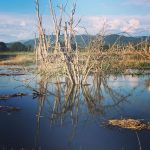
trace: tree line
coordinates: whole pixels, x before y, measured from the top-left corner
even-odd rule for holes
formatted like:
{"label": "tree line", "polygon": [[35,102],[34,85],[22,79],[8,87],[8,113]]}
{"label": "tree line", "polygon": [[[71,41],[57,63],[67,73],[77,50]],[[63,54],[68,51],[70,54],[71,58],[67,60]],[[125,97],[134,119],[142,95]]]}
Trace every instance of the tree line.
{"label": "tree line", "polygon": [[3,42],[0,42],[0,51],[32,51],[33,49],[31,45],[29,45],[27,46],[20,42],[16,42],[7,44]]}

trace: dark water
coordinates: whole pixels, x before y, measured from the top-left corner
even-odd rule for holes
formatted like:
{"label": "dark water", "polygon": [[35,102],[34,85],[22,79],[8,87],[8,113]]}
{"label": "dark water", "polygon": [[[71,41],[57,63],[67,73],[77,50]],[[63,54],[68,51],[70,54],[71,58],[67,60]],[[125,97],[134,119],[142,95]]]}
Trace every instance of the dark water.
{"label": "dark water", "polygon": [[[11,148],[15,150],[20,150],[22,147],[26,149],[32,149],[32,148],[44,150],[136,150],[140,149],[139,143],[135,131],[131,131],[126,129],[111,128],[104,125],[104,123],[107,119],[124,117],[125,118],[143,119],[150,122],[150,76],[142,76],[138,77],[126,76],[103,78],[99,75],[89,77],[88,81],[89,85],[81,87],[75,86],[73,87],[65,81],[65,79],[60,80],[52,79],[49,80],[41,77],[36,77],[32,74],[29,74],[21,76],[0,76],[0,95],[22,92],[28,94],[26,97],[14,97],[7,100],[0,100],[0,105],[14,106],[22,109],[18,112],[0,112],[0,149],[4,148],[10,150]],[[142,150],[150,150],[150,134],[149,130],[137,131],[137,133],[141,144]],[[1,67],[0,72],[12,72],[13,69]]]}
{"label": "dark water", "polygon": [[0,55],[0,60],[5,60],[15,57],[17,55]]}

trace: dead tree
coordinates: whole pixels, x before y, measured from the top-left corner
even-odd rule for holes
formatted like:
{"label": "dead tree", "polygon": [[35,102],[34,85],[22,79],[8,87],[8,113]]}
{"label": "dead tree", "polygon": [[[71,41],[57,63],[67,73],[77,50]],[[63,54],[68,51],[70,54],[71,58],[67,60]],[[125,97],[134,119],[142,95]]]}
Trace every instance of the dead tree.
{"label": "dead tree", "polygon": [[55,47],[54,51],[55,53],[59,51],[60,51],[61,47],[60,49],[60,39],[59,41],[61,29],[62,23],[63,9],[64,9],[62,4],[60,4],[60,18],[57,17],[55,11],[53,7],[52,0],[49,0],[50,6],[50,11],[52,18],[54,27],[55,39]]}
{"label": "dead tree", "polygon": [[38,24],[38,35],[39,33],[38,41],[36,49],[36,61],[42,63],[40,62],[44,63],[42,62],[47,62],[48,54],[48,46],[46,36],[44,28],[43,30],[42,20],[42,16],[40,16],[39,9],[39,2],[40,1],[36,0],[36,12]]}
{"label": "dead tree", "polygon": [[[83,79],[85,84],[85,81],[93,65],[89,65],[90,61],[90,57],[86,62],[86,65],[83,72],[82,68],[79,62],[79,58],[78,47],[75,34],[76,34],[75,29],[78,25],[80,21],[80,19],[76,25],[75,24],[74,18],[76,10],[76,3],[73,4],[73,7],[69,16],[67,20],[65,17],[67,3],[65,6],[61,2],[59,6],[60,12],[60,17],[56,16],[56,13],[52,3],[52,0],[49,0],[50,4],[50,12],[52,17],[54,28],[55,37],[54,56],[56,56],[53,64],[51,65],[56,65],[57,67],[57,63],[60,62],[60,61],[62,57],[62,61],[61,65],[64,64],[65,71],[66,71],[64,75],[68,76],[72,84],[80,84],[84,82],[80,81]],[[38,0],[36,0],[36,10],[38,21],[38,28],[39,36],[37,50],[37,59],[42,60],[43,63],[47,62],[48,52],[48,45],[49,45],[46,38],[45,32],[42,25],[42,18],[39,14],[39,5]],[[64,46],[61,45],[60,40],[61,36],[61,32],[65,33],[64,34]],[[75,49],[73,49],[72,44],[73,44],[77,45]],[[62,31],[62,25],[64,22],[64,27]],[[84,73],[83,77],[82,73]]]}

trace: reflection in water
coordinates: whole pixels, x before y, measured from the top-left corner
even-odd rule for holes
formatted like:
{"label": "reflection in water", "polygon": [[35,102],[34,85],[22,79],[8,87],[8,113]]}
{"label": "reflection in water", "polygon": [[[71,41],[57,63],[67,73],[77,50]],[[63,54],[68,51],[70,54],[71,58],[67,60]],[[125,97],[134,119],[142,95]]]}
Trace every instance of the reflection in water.
{"label": "reflection in water", "polygon": [[[78,121],[82,114],[89,113],[93,115],[99,115],[99,116],[104,114],[106,109],[108,108],[119,107],[119,104],[125,101],[127,101],[128,97],[131,96],[132,92],[126,94],[120,94],[121,92],[114,89],[108,84],[108,78],[105,78],[99,74],[95,74],[97,75],[90,77],[90,84],[84,85],[76,85],[69,84],[68,80],[66,79],[65,78],[65,82],[61,82],[61,80],[60,79],[56,79],[55,83],[48,83],[48,79],[46,79],[42,77],[38,82],[38,88],[34,91],[37,91],[38,106],[37,119],[37,124],[36,143],[38,143],[38,140],[40,136],[40,119],[43,117],[48,117],[51,126],[55,125],[56,123],[60,123],[61,126],[63,126],[65,120],[66,119],[64,118],[69,116],[70,120],[72,123],[72,133],[69,140],[69,146],[71,150],[71,144],[75,134],[78,123]],[[108,94],[111,99],[111,103],[107,103],[104,101],[108,101],[104,97],[108,98]],[[135,88],[132,89],[135,90]]]}
{"label": "reflection in water", "polygon": [[148,80],[146,80],[145,86],[148,90],[149,92],[150,90],[150,79]]}
{"label": "reflection in water", "polygon": [[41,115],[43,110],[44,104],[47,98],[47,92],[48,82],[47,78],[43,78],[43,77],[39,80],[38,85],[38,89],[34,92],[37,92],[34,94],[36,94],[34,98],[35,98],[37,97],[38,101],[38,105],[37,120],[37,124],[36,137],[35,141],[37,144],[40,136],[40,118],[43,116]]}
{"label": "reflection in water", "polygon": [[[149,108],[150,104],[149,98],[150,96],[149,87],[149,76],[132,77],[130,76],[121,76],[117,78],[113,76],[107,77],[100,74],[96,74],[93,76],[89,76],[86,85],[78,85],[74,86],[70,84],[66,78],[58,79],[48,79],[44,77],[35,78],[35,75],[21,76],[16,76],[17,80],[9,76],[1,77],[1,86],[8,86],[4,89],[0,87],[1,93],[10,94],[21,92],[27,93],[27,96],[20,98],[15,97],[8,101],[1,101],[1,105],[8,105],[21,108],[21,112],[9,114],[4,113],[0,113],[1,124],[0,127],[0,150],[4,147],[10,149],[20,150],[21,146],[28,149],[32,147],[43,150],[56,149],[71,149],[75,150],[82,149],[90,150],[92,149],[96,150],[103,149],[107,150],[116,149],[126,149],[131,150],[139,148],[136,135],[131,131],[120,130],[107,128],[104,128],[102,123],[108,119],[124,118],[143,119],[149,122],[150,118],[150,112]],[[150,146],[149,142],[150,132],[142,131],[138,133],[143,150]],[[24,78],[35,79],[27,83],[28,83],[27,89],[22,86],[22,82],[18,82]]]}

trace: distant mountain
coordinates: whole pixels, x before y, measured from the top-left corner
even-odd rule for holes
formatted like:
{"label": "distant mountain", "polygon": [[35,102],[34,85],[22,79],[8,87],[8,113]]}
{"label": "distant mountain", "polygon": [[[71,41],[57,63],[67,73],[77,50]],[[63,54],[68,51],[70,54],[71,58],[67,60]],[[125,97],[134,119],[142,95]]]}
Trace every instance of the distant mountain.
{"label": "distant mountain", "polygon": [[[84,47],[85,45],[86,47],[86,43],[87,44],[91,41],[89,40],[95,36],[88,35],[90,36],[86,35],[82,34],[84,35],[76,35],[76,40],[78,44],[79,45]],[[35,41],[35,39],[30,39],[30,40],[22,42],[24,44],[27,46],[30,45],[33,47],[34,47]],[[53,44],[55,40],[55,36],[53,35],[48,36],[46,37],[50,39]],[[65,36],[61,35],[60,38],[63,43],[63,37]]]}
{"label": "distant mountain", "polygon": [[[112,35],[108,35],[104,37],[104,41],[105,45],[111,45],[115,43],[118,44],[127,44],[131,43],[135,44],[141,42],[141,41],[145,41],[147,38],[147,40],[150,44],[150,37],[146,36],[135,37],[123,36],[125,35],[110,34]],[[93,39],[97,36],[91,35],[87,35],[83,34],[81,35],[76,35],[76,40],[79,46],[84,47]],[[30,46],[34,47],[35,40],[33,39],[29,39],[31,40],[23,41],[19,41],[21,42],[25,45],[28,46]],[[49,35],[51,36],[46,36],[51,39],[51,40],[53,44],[55,40],[55,36],[53,35]],[[61,35],[61,41],[63,41],[63,35]],[[7,45],[8,47],[13,43],[8,43]]]}
{"label": "distant mountain", "polygon": [[149,42],[150,44],[150,37],[146,36],[134,37],[130,37],[122,35],[113,34],[111,35],[105,36],[104,40],[106,45],[111,45],[115,43],[118,44],[130,44],[128,43],[136,44],[146,40],[147,38],[147,42]]}

